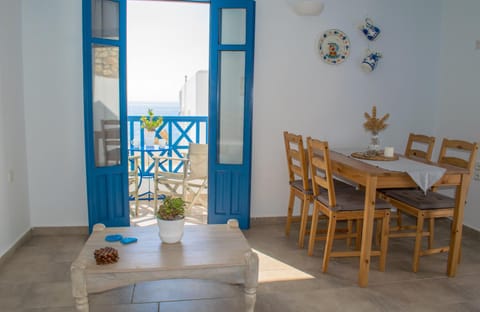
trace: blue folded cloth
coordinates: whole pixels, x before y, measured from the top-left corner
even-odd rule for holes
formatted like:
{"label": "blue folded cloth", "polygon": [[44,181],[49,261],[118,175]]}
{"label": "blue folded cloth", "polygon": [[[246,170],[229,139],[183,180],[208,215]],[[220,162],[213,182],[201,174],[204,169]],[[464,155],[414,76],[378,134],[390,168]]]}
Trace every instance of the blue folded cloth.
{"label": "blue folded cloth", "polygon": [[114,234],[112,235],[107,235],[105,238],[106,241],[111,242],[121,241],[123,238],[123,236],[119,234]]}
{"label": "blue folded cloth", "polygon": [[122,239],[121,242],[123,244],[128,244],[137,242],[138,239],[134,237],[126,237]]}

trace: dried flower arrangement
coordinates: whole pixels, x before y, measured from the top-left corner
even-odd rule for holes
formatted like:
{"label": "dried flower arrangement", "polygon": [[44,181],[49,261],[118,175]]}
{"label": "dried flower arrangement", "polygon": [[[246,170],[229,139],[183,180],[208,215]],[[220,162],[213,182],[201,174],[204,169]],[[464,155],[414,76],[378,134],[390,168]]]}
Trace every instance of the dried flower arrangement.
{"label": "dried flower arrangement", "polygon": [[364,115],[367,120],[363,125],[366,130],[372,132],[373,136],[374,135],[378,134],[381,130],[383,130],[389,125],[384,122],[390,117],[388,113],[383,116],[383,117],[379,119],[376,115],[377,113],[376,106],[373,106],[372,110],[372,114],[371,116],[366,111]]}

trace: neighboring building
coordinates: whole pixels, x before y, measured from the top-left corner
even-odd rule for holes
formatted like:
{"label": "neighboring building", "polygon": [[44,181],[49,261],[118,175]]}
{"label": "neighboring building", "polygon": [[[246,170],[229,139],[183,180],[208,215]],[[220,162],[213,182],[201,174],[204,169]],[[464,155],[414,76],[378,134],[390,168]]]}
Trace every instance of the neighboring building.
{"label": "neighboring building", "polygon": [[193,76],[188,78],[186,77],[185,82],[179,93],[180,107],[180,115],[193,116],[208,116],[208,70],[198,70]]}

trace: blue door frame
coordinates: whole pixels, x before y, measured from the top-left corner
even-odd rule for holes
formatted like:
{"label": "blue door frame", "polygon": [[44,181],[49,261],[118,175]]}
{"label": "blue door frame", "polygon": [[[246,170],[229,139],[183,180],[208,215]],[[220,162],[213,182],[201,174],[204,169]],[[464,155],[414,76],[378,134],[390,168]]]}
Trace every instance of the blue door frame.
{"label": "blue door frame", "polygon": [[[253,68],[255,2],[251,0],[217,0],[211,2],[210,13],[211,28],[210,33],[210,71],[209,104],[209,172],[208,223],[226,223],[228,219],[234,218],[239,221],[240,228],[245,229],[250,228],[251,160],[252,119]],[[220,127],[221,75],[221,62],[222,52],[231,52],[240,51],[244,56],[245,66],[243,96],[244,94],[242,160],[239,164],[223,163],[219,160],[220,151]],[[222,13],[224,9],[239,9],[245,12],[245,41],[241,44],[222,44],[220,39],[222,35]]]}
{"label": "blue door frame", "polygon": [[[209,117],[208,137],[209,147],[209,168],[208,223],[224,223],[231,218],[238,218],[241,228],[245,229],[250,226],[250,195],[251,161],[252,113],[254,31],[255,4],[254,0],[183,0],[189,2],[201,2],[210,3],[210,20]],[[85,133],[85,144],[89,230],[97,223],[103,223],[108,226],[129,226],[128,167],[127,109],[126,84],[126,0],[108,0],[107,2],[118,3],[119,33],[118,39],[109,39],[94,37],[91,30],[92,20],[91,0],[83,0],[84,113]],[[119,51],[119,93],[120,155],[120,162],[116,165],[100,167],[96,165],[95,147],[96,143],[93,115],[92,49],[94,45],[117,47]],[[244,117],[243,144],[243,159],[241,164],[220,164],[217,157],[219,152],[218,127],[220,95],[219,59],[221,51],[245,51]],[[246,43],[241,45],[222,45],[218,41],[221,30],[221,8],[237,8],[246,10]]]}

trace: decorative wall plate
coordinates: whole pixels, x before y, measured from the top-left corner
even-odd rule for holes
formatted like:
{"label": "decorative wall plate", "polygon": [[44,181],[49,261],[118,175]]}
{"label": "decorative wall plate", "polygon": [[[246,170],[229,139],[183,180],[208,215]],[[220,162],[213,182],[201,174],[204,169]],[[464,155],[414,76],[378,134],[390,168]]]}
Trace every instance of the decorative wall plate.
{"label": "decorative wall plate", "polygon": [[339,64],[343,62],[349,56],[350,50],[350,41],[345,33],[337,29],[331,29],[324,32],[321,37],[319,41],[319,52],[322,58],[322,60],[329,64]]}

